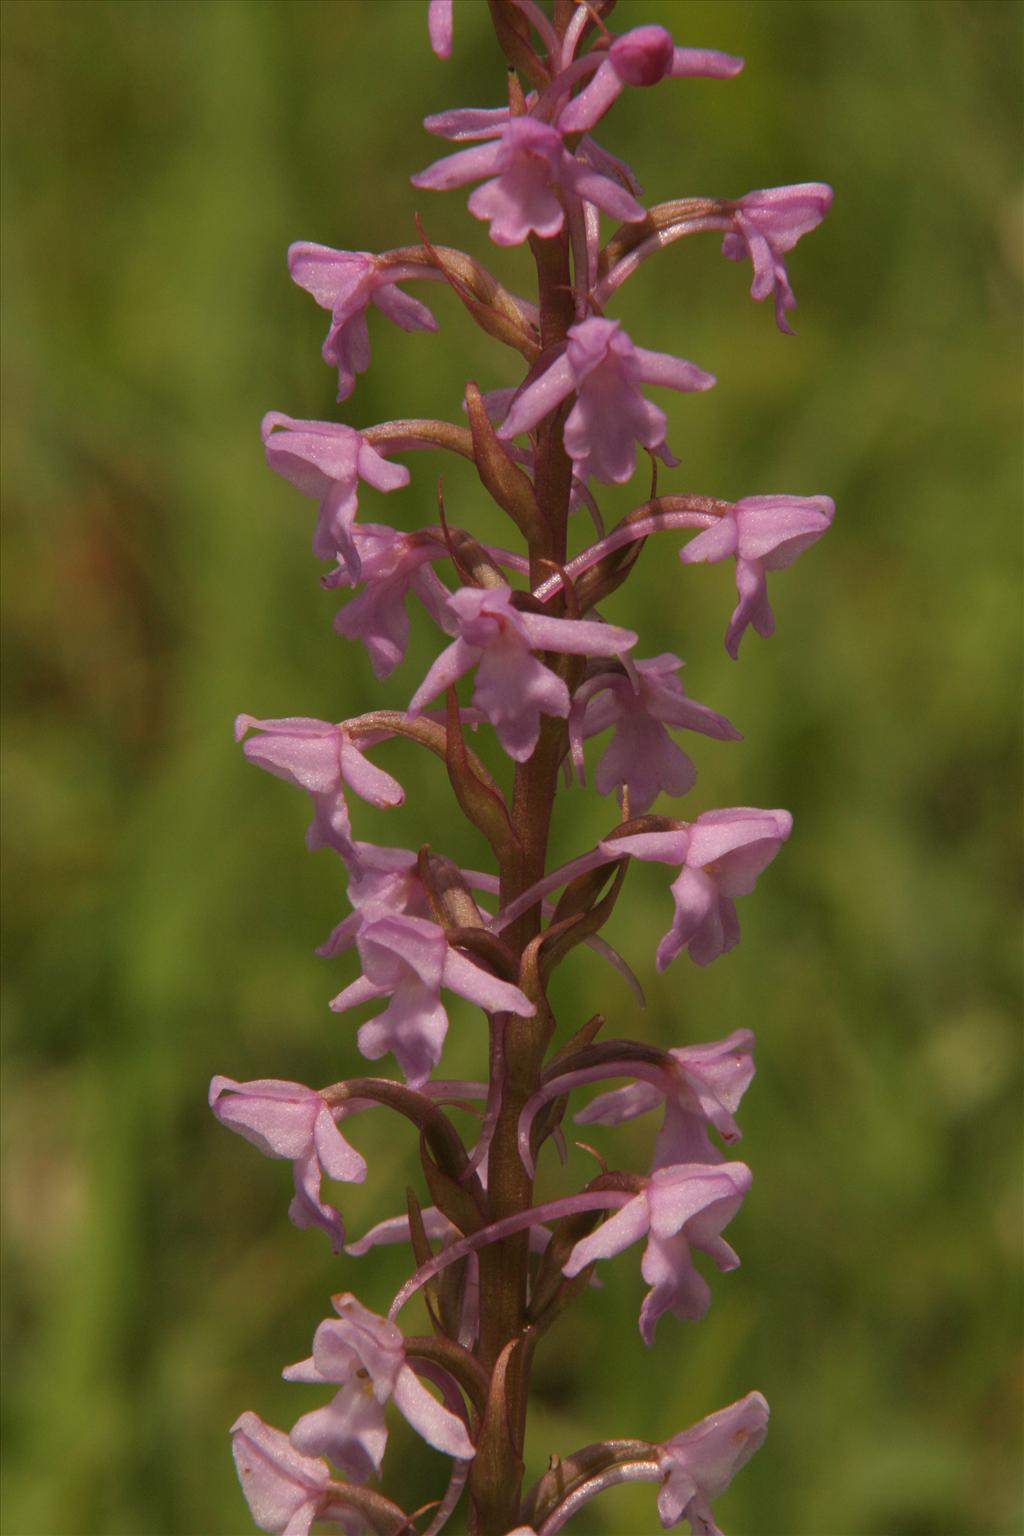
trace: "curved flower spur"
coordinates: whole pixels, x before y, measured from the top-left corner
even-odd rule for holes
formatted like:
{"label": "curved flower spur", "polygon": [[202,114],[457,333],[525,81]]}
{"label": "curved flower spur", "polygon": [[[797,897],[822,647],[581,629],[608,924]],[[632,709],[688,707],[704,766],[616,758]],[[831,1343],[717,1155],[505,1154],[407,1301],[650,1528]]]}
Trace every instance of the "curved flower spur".
{"label": "curved flower spur", "polygon": [[[370,364],[371,308],[405,331],[434,331],[452,298],[526,369],[518,388],[466,389],[444,417],[362,426],[267,413],[262,433],[269,466],[318,504],[313,554],[334,564],[321,583],[350,593],[334,627],[365,646],[377,678],[386,680],[407,654],[410,604],[420,604],[440,636],[409,703],[345,720],[239,715],[235,733],[250,761],[309,794],[314,811],[306,842],[340,859],[350,903],[316,953],[341,968],[330,1007],[357,1027],[338,1041],[349,1074],[320,1088],[281,1079],[213,1079],[209,1100],[219,1121],[294,1170],[293,1223],[323,1228],[339,1258],[338,1293],[308,1356],[283,1373],[313,1393],[287,1435],[247,1411],[232,1428],[238,1473],[255,1525],[280,1536],[307,1536],[314,1522],[334,1523],[351,1536],[435,1536],[463,1504],[473,1536],[553,1536],[611,1486],[649,1481],[660,1525],[720,1536],[711,1504],[766,1436],[769,1406],[757,1390],[683,1429],[660,1424],[651,1439],[614,1437],[571,1450],[525,1487],[524,1440],[535,1349],[568,1306],[602,1306],[589,1292],[597,1265],[637,1262],[647,1286],[638,1324],[648,1346],[661,1318],[699,1319],[719,1287],[693,1265],[699,1249],[724,1273],[740,1263],[723,1233],[751,1187],[751,1169],[735,1157],[740,1102],[754,1075],[751,1030],[670,1047],[603,1031],[603,1017],[554,1019],[547,989],[554,969],[581,942],[635,980],[600,934],[636,861],[668,864],[674,913],[653,957],[662,970],[685,950],[699,966],[718,960],[740,941],[735,898],[749,894],[792,832],[789,812],[744,806],[675,815],[697,772],[672,732],[693,730],[722,743],[742,739],[732,721],[682,690],[679,654],[635,657],[639,636],[606,614],[651,537],[682,533],[684,565],[735,559],[738,602],[725,634],[733,658],[745,630],[774,631],[765,575],[788,566],[828,530],[835,510],[827,495],[751,494],[734,502],[672,488],[645,496],[606,534],[596,493],[647,474],[645,455],[674,469],[664,412],[647,390],[707,391],[716,380],[697,364],[649,347],[604,310],[624,282],[685,234],[715,233],[727,258],[752,262],[754,299],[772,297],[780,330],[795,302],[784,257],[827,213],[832,190],[817,183],[643,206],[637,175],[602,142],[623,91],[684,89],[687,76],[732,81],[744,63],[729,53],[679,44],[659,25],[612,31],[614,0],[488,0],[508,98],[432,115],[425,126],[461,146],[412,178],[419,189],[473,188],[468,205],[498,246],[529,245],[537,290],[519,297],[475,257],[428,240],[378,254],[298,241],[288,252],[292,279],[331,315],[323,353],[345,402]],[[444,856],[442,825],[417,849],[376,842],[375,817],[406,798],[387,761],[395,736],[426,750],[489,854],[471,871]],[[348,1137],[369,1110],[399,1116],[418,1148],[424,1181],[351,1242],[321,1183],[362,1183],[368,1161]],[[586,1186],[537,1200],[533,1181],[549,1140],[564,1151],[564,1119],[611,1127],[657,1108],[661,1115],[646,1168],[603,1168]],[[473,501],[411,527],[404,454],[425,447],[471,461],[485,493],[509,519],[509,550],[483,544],[473,527]],[[549,834],[587,781],[587,741],[611,730],[591,773],[599,794],[616,792],[600,842],[551,868]],[[437,1500],[410,1511],[386,1447],[394,1409],[440,1458]],[[411,1271],[384,1318],[351,1294],[359,1260],[382,1243],[409,1245]],[[457,1030],[478,1043],[479,1077],[457,1081],[443,1075],[446,1036]],[[425,21],[440,59],[458,44],[453,0],[429,0]],[[590,545],[570,536],[570,511],[585,503],[599,533]],[[409,1332],[399,1318],[419,1291],[427,1298],[426,1332]],[[358,1070],[352,1046],[370,1062],[392,1057],[400,1078]],[[477,1114],[477,1138],[466,1140],[450,1112],[454,1104]],[[379,521],[384,493],[401,527]],[[432,282],[431,309],[411,290]]]}

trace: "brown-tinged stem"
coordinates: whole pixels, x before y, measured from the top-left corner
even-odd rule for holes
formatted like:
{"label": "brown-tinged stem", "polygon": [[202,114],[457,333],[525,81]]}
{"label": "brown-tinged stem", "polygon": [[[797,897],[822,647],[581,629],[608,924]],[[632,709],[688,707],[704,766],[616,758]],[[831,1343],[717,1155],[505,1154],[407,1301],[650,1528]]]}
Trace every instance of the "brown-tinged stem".
{"label": "brown-tinged stem", "polygon": [[[541,998],[534,1018],[509,1017],[504,1037],[505,1077],[503,1097],[489,1156],[489,1207],[494,1221],[530,1207],[533,1184],[519,1157],[517,1133],[521,1109],[538,1088],[544,1054],[555,1024]],[[505,905],[543,875],[559,766],[565,750],[565,722],[545,715],[534,754],[515,769],[511,819],[524,856],[515,868],[506,862],[501,873],[501,904]],[[524,1232],[480,1251],[481,1302],[480,1359],[490,1372],[510,1340],[527,1335],[528,1233]],[[485,1488],[477,1484],[472,1527],[479,1536],[501,1536],[518,1522],[524,1436],[533,1336],[518,1352],[506,1380],[508,1440],[498,1461],[489,1456]],[[537,432],[534,488],[542,525],[528,546],[533,584],[566,559],[566,534],[572,466],[563,444],[562,427],[567,405],[542,422]],[[531,241],[538,274],[542,350],[562,344],[574,317],[567,230],[556,237]],[[539,906],[526,913],[503,936],[519,957],[540,929]],[[561,611],[560,598],[551,611]]]}

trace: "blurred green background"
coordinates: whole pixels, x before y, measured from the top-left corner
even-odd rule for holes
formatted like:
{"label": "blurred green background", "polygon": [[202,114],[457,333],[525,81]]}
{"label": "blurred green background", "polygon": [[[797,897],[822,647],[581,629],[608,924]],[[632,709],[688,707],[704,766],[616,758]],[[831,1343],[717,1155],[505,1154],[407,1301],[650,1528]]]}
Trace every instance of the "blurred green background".
{"label": "blurred green background", "polygon": [[[399,708],[438,647],[423,623],[404,668],[378,688],[363,652],[335,638],[308,545],[314,508],[264,468],[256,427],[265,408],[363,425],[397,415],[458,415],[463,381],[514,383],[519,365],[431,286],[440,333],[408,336],[371,316],[374,366],[342,409],[318,352],[327,316],[288,282],[283,253],[293,238],[375,250],[413,240],[417,206],[433,239],[464,245],[528,292],[529,257],[491,248],[462,197],[411,192],[406,178],[445,150],[418,126],[427,111],[500,101],[504,81],[482,4],[459,0],[452,61],[428,53],[422,0],[6,1],[3,18],[6,611],[5,1514],[7,1536],[240,1536],[251,1528],[228,1455],[228,1425],[246,1407],[287,1428],[319,1395],[279,1380],[341,1288],[383,1309],[404,1271],[400,1253],[349,1261],[286,1222],[290,1174],[215,1125],[204,1104],[211,1073],[327,1082],[358,1069],[352,1025],[325,1008],[355,969],[310,953],[347,908],[336,862],[304,852],[305,798],[246,766],[229,736],[235,711],[343,718],[379,702]],[[799,337],[783,338],[713,236],[674,246],[613,304],[639,343],[692,357],[721,381],[709,396],[663,398],[682,465],[660,484],[722,495],[831,492],[839,509],[829,537],[770,585],[779,631],[770,645],[749,634],[737,667],[720,644],[733,599],[730,570],[678,567],[674,537],[651,546],[607,617],[643,628],[641,652],[685,655],[687,690],[737,721],[744,744],[692,743],[701,778],[686,806],[788,805],[794,839],[741,908],[743,944],[705,971],[684,960],[655,978],[651,939],[668,924],[667,871],[635,868],[610,934],[649,982],[648,1012],[586,951],[567,962],[556,989],[566,1030],[602,1007],[612,1032],[683,1044],[754,1026],[759,1072],[742,1113],[755,1190],[728,1232],[744,1259],[697,1326],[665,1319],[650,1353],[637,1335],[639,1250],[619,1260],[548,1341],[539,1363],[530,1465],[604,1435],[664,1437],[756,1386],[772,1401],[770,1441],[716,1508],[725,1529],[748,1536],[994,1536],[1019,1532],[1020,1274],[1017,709],[1021,167],[1018,102],[1022,11],[1016,4],[874,0],[623,2],[615,26],[662,21],[682,40],[746,55],[739,80],[675,82],[622,97],[599,135],[638,171],[650,200],[822,179],[836,186],[833,214],[791,257]],[[394,845],[422,840],[479,864],[477,839],[450,822],[442,773],[396,745],[378,755],[411,789],[401,812],[356,811],[359,835]],[[419,454],[407,493],[362,498],[365,519],[431,521],[439,471],[453,521],[508,539],[462,466]],[[356,1126],[372,1175],[340,1198],[353,1234],[401,1206],[416,1147],[381,1116]],[[576,1521],[591,1536],[649,1536],[657,1527],[651,1488],[617,1489]],[[410,1505],[439,1493],[445,1468],[396,1422],[391,1457]],[[555,856],[570,857],[606,829],[613,807],[576,790],[563,804]],[[470,1074],[482,1063],[479,1018],[456,1002],[445,1066]],[[642,1167],[654,1126],[641,1121],[601,1142],[609,1157]],[[619,492],[601,497],[610,518],[631,503]]]}

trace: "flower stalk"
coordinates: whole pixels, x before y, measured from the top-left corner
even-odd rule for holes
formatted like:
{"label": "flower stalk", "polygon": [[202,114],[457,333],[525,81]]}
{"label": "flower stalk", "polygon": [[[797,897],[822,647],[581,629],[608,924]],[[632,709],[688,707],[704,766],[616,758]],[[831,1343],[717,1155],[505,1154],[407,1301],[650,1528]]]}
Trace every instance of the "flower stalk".
{"label": "flower stalk", "polygon": [[[247,1412],[232,1430],[240,1479],[256,1526],[280,1536],[306,1536],[315,1519],[358,1533],[435,1536],[462,1505],[471,1536],[553,1536],[606,1489],[626,1481],[655,1482],[660,1523],[720,1536],[709,1504],[763,1440],[769,1409],[757,1391],[661,1442],[613,1437],[559,1457],[524,1491],[524,1452],[534,1354],[562,1313],[585,1295],[597,1266],[642,1243],[640,1337],[650,1347],[663,1315],[694,1321],[711,1305],[711,1287],[691,1259],[698,1248],[724,1273],[740,1261],[722,1234],[750,1188],[751,1170],[734,1156],[739,1103],[754,1073],[750,1030],[670,1048],[631,1038],[597,1039],[605,1019],[554,1018],[546,989],[557,964],[581,942],[640,987],[601,934],[637,861],[669,865],[674,916],[655,953],[661,970],[686,950],[698,965],[714,962],[740,940],[737,907],[791,834],[789,812],[736,806],[685,818],[651,812],[659,796],[685,796],[697,773],[675,734],[691,730],[722,741],[741,739],[733,723],[682,690],[679,655],[636,656],[640,637],[603,613],[658,533],[683,535],[682,564],[735,560],[738,600],[725,634],[734,659],[746,628],[772,633],[766,574],[787,566],[827,531],[834,509],[829,497],[757,494],[733,502],[655,483],[609,534],[599,511],[600,486],[630,482],[642,452],[674,470],[666,417],[647,389],[710,390],[716,380],[696,364],[636,343],[604,308],[624,282],[683,235],[716,232],[727,259],[752,261],[754,299],[773,296],[780,331],[794,302],[784,256],[827,212],[832,192],[817,182],[724,198],[685,198],[645,209],[635,173],[596,137],[620,94],[695,75],[731,80],[744,61],[710,49],[681,47],[657,25],[612,32],[613,0],[488,0],[497,44],[511,73],[505,105],[453,109],[426,120],[428,130],[462,146],[411,178],[417,187],[439,191],[477,182],[467,204],[498,247],[529,243],[537,292],[520,298],[472,256],[427,239],[377,255],[300,241],[288,253],[291,277],[331,314],[323,351],[344,402],[370,363],[371,308],[407,332],[436,330],[439,320],[409,288],[423,280],[445,286],[486,334],[519,354],[528,371],[517,388],[487,391],[466,380],[462,420],[397,418],[362,429],[268,412],[262,430],[268,464],[318,505],[313,554],[334,563],[321,582],[352,592],[334,627],[364,646],[382,683],[407,655],[410,599],[421,604],[445,640],[407,704],[340,721],[240,715],[235,730],[248,759],[309,794],[314,812],[306,841],[342,861],[350,906],[317,953],[356,956],[358,972],[329,1005],[357,1022],[356,1045],[365,1059],[395,1058],[404,1080],[356,1073],[319,1091],[285,1080],[213,1079],[209,1101],[219,1120],[294,1169],[293,1223],[326,1231],[344,1277],[307,1358],[284,1375],[334,1392],[284,1434]],[[494,859],[488,870],[462,869],[444,854],[437,829],[415,850],[357,838],[349,792],[374,813],[403,802],[405,789],[375,758],[393,736],[412,739],[445,765],[454,806],[482,835]],[[377,492],[397,508],[412,472],[399,457],[436,446],[474,463],[482,490],[509,519],[511,549],[486,544],[438,499],[438,522],[400,530],[360,518],[360,498]],[[362,1182],[368,1165],[347,1134],[370,1109],[407,1120],[417,1136],[425,1190],[352,1242],[320,1179]],[[606,1127],[657,1109],[662,1116],[648,1169],[602,1168],[584,1188],[536,1201],[534,1179],[549,1142],[564,1149],[564,1118]],[[380,1493],[392,1407],[451,1465],[429,1511],[404,1511],[399,1487]],[[611,801],[604,837],[551,869],[550,831],[587,779],[587,741],[610,730],[592,781]],[[350,1293],[351,1263],[383,1242],[409,1244],[414,1268],[383,1318]],[[489,1048],[478,1079],[455,1082],[440,1076],[451,995],[485,1013]],[[429,40],[440,58],[453,51],[453,0],[428,0]],[[402,1333],[400,1314],[422,1291],[434,1332]],[[446,1108],[479,1104],[476,1141],[464,1140]],[[576,509],[587,509],[598,532],[589,544],[576,536]],[[602,241],[602,215],[620,226]]]}

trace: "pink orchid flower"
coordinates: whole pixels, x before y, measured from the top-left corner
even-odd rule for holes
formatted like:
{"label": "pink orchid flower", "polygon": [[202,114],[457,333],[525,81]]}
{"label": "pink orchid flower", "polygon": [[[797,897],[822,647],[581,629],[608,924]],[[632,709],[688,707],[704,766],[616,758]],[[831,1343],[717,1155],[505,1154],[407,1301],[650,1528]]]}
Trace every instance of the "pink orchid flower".
{"label": "pink orchid flower", "polygon": [[769,1407],[761,1393],[755,1391],[725,1408],[704,1418],[690,1428],[673,1437],[658,1448],[663,1480],[658,1499],[658,1510],[663,1528],[669,1528],[685,1518],[689,1521],[693,1536],[723,1536],[707,1502],[724,1492],[737,1472],[758,1450],[768,1432]]}
{"label": "pink orchid flower", "polygon": [[604,483],[623,483],[634,474],[636,441],[670,465],[678,462],[666,447],[666,414],[642,396],[638,384],[648,382],[684,391],[707,390],[715,384],[714,376],[685,360],[635,346],[617,321],[591,317],[569,328],[567,348],[518,395],[498,436],[506,440],[531,429],[574,391],[578,397],[564,425],[564,444],[580,480],[592,475]]}
{"label": "pink orchid flower", "polygon": [[530,116],[515,116],[503,122],[496,140],[445,156],[411,179],[414,186],[434,190],[447,190],[481,178],[494,177],[472,193],[467,204],[474,217],[490,221],[490,237],[499,245],[521,244],[531,232],[548,239],[561,229],[566,218],[562,197],[581,198],[620,220],[637,222],[645,217],[645,209],[619,184],[565,150],[561,131]]}
{"label": "pink orchid flower", "polygon": [[682,563],[717,562],[732,555],[736,561],[736,578],[739,601],[731,616],[725,639],[726,649],[735,660],[738,655],[739,642],[750,624],[765,639],[774,632],[775,622],[767,594],[766,571],[785,568],[827,531],[834,515],[834,502],[828,496],[802,497],[771,495],[744,498],[731,505],[717,522],[697,535],[679,552]]}
{"label": "pink orchid flower", "polygon": [[311,242],[296,242],[289,247],[288,260],[292,281],[312,295],[318,304],[332,312],[332,322],[321,352],[326,363],[339,369],[338,401],[346,400],[355,387],[355,376],[369,368],[370,356],[366,311],[371,302],[404,331],[437,330],[437,322],[427,307],[395,286],[402,281],[431,275],[422,266],[388,261],[369,252],[338,250]]}
{"label": "pink orchid flower", "polygon": [[320,1384],[341,1383],[343,1387],[328,1406],[300,1417],[290,1434],[293,1446],[302,1453],[326,1456],[360,1482],[379,1471],[388,1438],[383,1405],[391,1398],[413,1428],[433,1447],[459,1459],[471,1459],[476,1453],[463,1420],[433,1397],[407,1362],[403,1335],[396,1325],[365,1308],[351,1293],[331,1298],[339,1319],[326,1319],[315,1331],[312,1356],[283,1370],[286,1380]]}
{"label": "pink orchid flower", "polygon": [[754,271],[751,295],[755,300],[763,300],[770,294],[774,295],[775,317],[780,331],[793,334],[784,314],[797,306],[789,281],[783,253],[792,249],[800,238],[821,223],[833,201],[832,187],[822,183],[809,183],[754,191],[733,203],[734,229],[723,237],[722,254],[734,261],[750,258]]}
{"label": "pink orchid flower", "polygon": [[597,621],[565,620],[515,608],[510,588],[504,584],[490,588],[462,588],[451,596],[449,609],[459,637],[438,657],[410,702],[409,711],[412,716],[474,666],[478,667],[472,703],[493,723],[504,750],[517,761],[525,761],[532,753],[539,736],[541,714],[567,718],[571,701],[565,682],[532,654],[535,650],[594,656],[615,656],[634,646],[636,633]]}
{"label": "pink orchid flower", "polygon": [[296,1450],[286,1435],[261,1420],[254,1412],[245,1412],[232,1427],[235,1467],[254,1522],[260,1530],[279,1536],[308,1536],[314,1521],[326,1520],[339,1524],[348,1536],[361,1536],[367,1525],[354,1510],[333,1501],[341,1486],[331,1480],[325,1461],[305,1456]]}
{"label": "pink orchid flower", "polygon": [[[444,628],[449,591],[432,570],[430,563],[446,552],[437,540],[397,532],[384,525],[353,525],[350,530],[360,577],[367,585],[335,615],[334,626],[336,632],[350,639],[358,639],[365,645],[377,678],[385,679],[404,658],[409,636],[407,596],[411,589],[419,598],[433,619]],[[350,586],[357,584],[349,563],[320,579],[323,587]]]}
{"label": "pink orchid flower", "polygon": [[448,945],[442,927],[423,918],[386,913],[361,924],[356,939],[364,974],[332,1000],[330,1007],[339,1013],[370,1000],[386,997],[390,1000],[384,1012],[361,1026],[357,1038],[360,1051],[371,1061],[393,1052],[411,1087],[421,1087],[439,1060],[448,1025],[448,1017],[439,997],[442,986],[477,1004],[489,1013],[510,1012],[526,1017],[534,1015],[534,1006],[519,988],[492,975]]}
{"label": "pink orchid flower", "polygon": [[314,817],[305,837],[310,848],[332,847],[344,857],[352,856],[351,826],[342,787],[346,783],[362,798],[380,808],[400,805],[404,799],[403,787],[391,776],[373,765],[354,744],[342,726],[302,716],[262,720],[243,713],[235,721],[235,740],[241,742],[249,730],[258,730],[262,735],[244,741],[245,757],[279,777],[307,791],[314,802]]}
{"label": "pink orchid flower", "polygon": [[271,412],[263,417],[261,428],[268,465],[304,494],[319,498],[318,519],[312,546],[314,555],[321,559],[337,559],[346,566],[353,580],[359,580],[362,562],[353,535],[358,506],[357,485],[360,478],[383,493],[407,485],[411,476],[406,466],[389,462],[355,430],[339,423],[297,420],[278,412]]}
{"label": "pink orchid flower", "polygon": [[759,873],[769,864],[791,832],[792,816],[786,811],[739,807],[701,813],[693,823],[673,831],[639,833],[606,840],[599,845],[604,852],[681,865],[680,872],[671,888],[676,910],[672,926],[657,946],[657,969],[664,970],[685,946],[696,963],[704,965],[735,946],[739,939],[739,927],[733,897],[751,893]]}
{"label": "pink orchid flower", "polygon": [[595,784],[602,795],[617,787],[628,790],[631,815],[646,813],[660,791],[679,796],[694,786],[697,771],[689,757],[670,737],[665,725],[693,730],[718,739],[740,740],[742,734],[722,715],[686,697],[677,674],[683,663],[670,652],[633,663],[630,672],[606,670],[585,681],[575,692],[570,720],[570,740],[574,761],[582,779],[582,741],[613,726],[613,738],[596,767]]}
{"label": "pink orchid flower", "polygon": [[702,1317],[710,1302],[710,1288],[694,1266],[689,1251],[695,1246],[708,1254],[723,1272],[739,1266],[739,1258],[719,1234],[737,1212],[753,1177],[746,1165],[735,1161],[713,1165],[694,1163],[657,1169],[645,1183],[645,1187],[591,1234],[575,1245],[562,1272],[570,1279],[599,1258],[611,1258],[646,1235],[647,1243],[641,1267],[642,1276],[651,1286],[640,1311],[640,1331],[646,1343],[651,1346],[659,1317],[669,1309],[682,1320]]}
{"label": "pink orchid flower", "polygon": [[[655,1168],[683,1162],[721,1161],[721,1155],[708,1139],[706,1126],[710,1123],[728,1146],[741,1138],[734,1114],[754,1074],[753,1054],[754,1036],[749,1029],[738,1029],[719,1042],[671,1049],[668,1053],[675,1065],[674,1074],[665,1073],[659,1082],[651,1074],[624,1087],[598,1095],[573,1117],[577,1123],[616,1125],[665,1104],[666,1120],[657,1141],[653,1164]],[[621,1070],[629,1070],[627,1062],[620,1063]]]}
{"label": "pink orchid flower", "polygon": [[293,1161],[296,1193],[288,1213],[297,1227],[319,1226],[330,1235],[335,1252],[340,1252],[346,1239],[341,1213],[320,1199],[321,1174],[343,1183],[363,1182],[368,1168],[364,1158],[342,1136],[334,1120],[342,1114],[340,1107],[329,1106],[320,1094],[300,1084],[279,1080],[257,1080],[241,1083],[227,1077],[215,1076],[210,1083],[209,1103],[218,1120],[244,1137],[269,1157]]}

